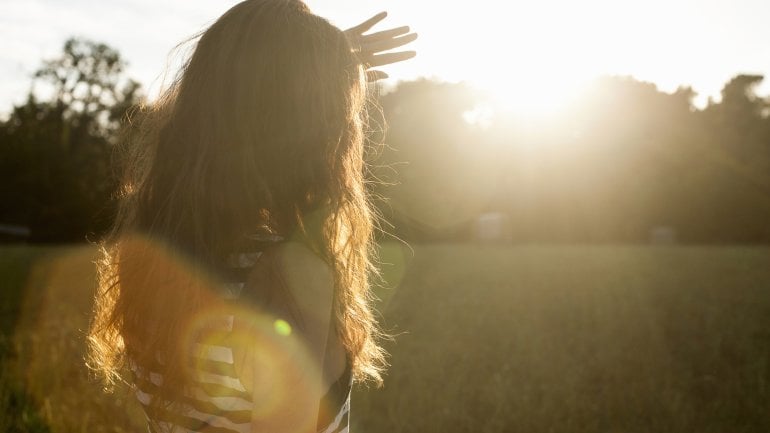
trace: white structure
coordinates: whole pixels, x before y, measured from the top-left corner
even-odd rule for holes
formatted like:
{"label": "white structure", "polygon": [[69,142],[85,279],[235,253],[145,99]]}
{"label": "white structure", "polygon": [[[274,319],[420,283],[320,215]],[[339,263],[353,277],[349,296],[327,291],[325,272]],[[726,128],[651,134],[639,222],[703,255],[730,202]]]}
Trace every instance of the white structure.
{"label": "white structure", "polygon": [[651,244],[660,245],[669,245],[677,243],[677,233],[676,229],[670,226],[654,226],[649,231],[649,240]]}
{"label": "white structure", "polygon": [[501,212],[488,212],[478,216],[475,222],[475,238],[480,241],[499,241],[506,240],[507,236],[507,216]]}

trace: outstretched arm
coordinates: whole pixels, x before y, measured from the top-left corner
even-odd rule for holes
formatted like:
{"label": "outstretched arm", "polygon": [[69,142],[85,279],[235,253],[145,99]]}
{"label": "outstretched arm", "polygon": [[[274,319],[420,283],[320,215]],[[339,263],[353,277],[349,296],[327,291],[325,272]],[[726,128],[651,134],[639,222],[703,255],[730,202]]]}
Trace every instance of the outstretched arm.
{"label": "outstretched arm", "polygon": [[345,31],[345,33],[354,49],[358,53],[367,69],[367,77],[370,82],[389,77],[386,73],[374,68],[410,59],[416,56],[416,51],[384,52],[403,46],[412,42],[418,37],[417,33],[410,32],[410,28],[406,26],[399,27],[364,35],[368,31],[387,16],[387,12],[382,12]]}

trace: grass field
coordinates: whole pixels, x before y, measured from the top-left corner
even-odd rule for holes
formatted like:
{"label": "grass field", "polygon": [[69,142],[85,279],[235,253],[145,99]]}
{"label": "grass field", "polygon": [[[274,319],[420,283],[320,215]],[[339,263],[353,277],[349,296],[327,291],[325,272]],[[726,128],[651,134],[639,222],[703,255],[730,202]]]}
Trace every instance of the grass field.
{"label": "grass field", "polygon": [[[770,248],[708,247],[523,246],[519,247],[442,245],[414,247],[414,255],[392,244],[383,248],[384,274],[394,289],[379,290],[385,326],[397,337],[388,345],[392,364],[383,389],[358,390],[353,402],[353,430],[359,432],[770,432]],[[0,431],[105,432],[140,431],[142,418],[123,390],[106,397],[82,365],[83,341],[93,284],[91,248],[2,248],[0,252],[1,312]]]}

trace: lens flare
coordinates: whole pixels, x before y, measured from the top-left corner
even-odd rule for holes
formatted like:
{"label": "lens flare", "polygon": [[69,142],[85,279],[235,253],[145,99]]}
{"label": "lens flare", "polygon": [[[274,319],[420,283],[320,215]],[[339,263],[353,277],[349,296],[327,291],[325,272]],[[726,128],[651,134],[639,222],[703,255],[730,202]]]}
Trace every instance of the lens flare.
{"label": "lens flare", "polygon": [[[185,339],[193,360],[193,374],[197,374],[200,381],[211,381],[215,378],[210,373],[216,373],[216,360],[223,366],[232,365],[237,373],[239,382],[251,396],[253,401],[251,408],[254,418],[270,423],[280,420],[282,430],[307,431],[315,426],[317,413],[311,414],[301,411],[297,411],[296,407],[310,407],[309,402],[302,402],[309,396],[318,395],[317,387],[320,382],[321,372],[319,364],[309,351],[304,340],[293,331],[290,323],[272,313],[251,305],[242,305],[236,302],[210,306],[197,312],[185,332]],[[226,377],[224,370],[219,377]]]}
{"label": "lens flare", "polygon": [[286,321],[281,319],[277,319],[274,323],[274,328],[276,333],[283,336],[289,336],[292,331],[291,325]]}

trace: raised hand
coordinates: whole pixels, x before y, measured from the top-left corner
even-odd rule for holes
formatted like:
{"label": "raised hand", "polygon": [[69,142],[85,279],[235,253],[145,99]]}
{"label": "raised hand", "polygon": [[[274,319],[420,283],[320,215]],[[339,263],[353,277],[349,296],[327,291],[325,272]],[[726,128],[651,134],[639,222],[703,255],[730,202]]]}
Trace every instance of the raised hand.
{"label": "raised hand", "polygon": [[358,52],[361,59],[367,69],[367,81],[374,81],[389,77],[385,72],[373,68],[407,60],[416,56],[416,51],[404,51],[385,53],[386,51],[403,46],[415,40],[418,35],[410,32],[410,28],[406,26],[398,27],[366,35],[362,34],[368,31],[387,16],[387,12],[381,12],[360,24],[344,31],[354,50]]}

